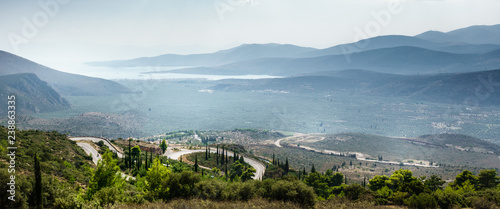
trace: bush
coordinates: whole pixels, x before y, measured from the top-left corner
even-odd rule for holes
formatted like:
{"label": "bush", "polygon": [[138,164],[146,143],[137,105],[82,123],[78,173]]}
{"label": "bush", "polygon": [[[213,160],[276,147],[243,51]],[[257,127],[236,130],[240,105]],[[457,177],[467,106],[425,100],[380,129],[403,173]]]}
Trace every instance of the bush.
{"label": "bush", "polygon": [[437,190],[437,191],[433,193],[433,195],[437,201],[437,203],[441,209],[448,209],[453,208],[457,206],[459,207],[464,206],[466,205],[465,198],[452,190],[451,187],[447,187],[444,191],[441,190]]}
{"label": "bush", "polygon": [[226,187],[226,183],[218,180],[208,179],[202,181],[195,184],[195,196],[202,199],[219,200],[223,200],[223,191],[224,191]]}
{"label": "bush", "polygon": [[359,198],[365,195],[365,194],[369,194],[370,192],[369,190],[358,184],[352,184],[354,185],[349,185],[344,187],[343,192],[344,190],[345,197],[351,200],[356,200],[361,199]]}
{"label": "bush", "polygon": [[474,209],[494,209],[498,208],[494,202],[490,201],[483,197],[476,197],[472,200],[471,207]]}
{"label": "bush", "polygon": [[164,199],[184,198],[188,199],[194,196],[194,192],[195,184],[200,182],[200,176],[192,171],[184,171],[181,173],[172,173],[169,177],[162,181],[162,188],[169,188],[167,191],[159,195]]}
{"label": "bush", "polygon": [[104,187],[98,191],[93,195],[93,199],[98,202],[99,202],[101,206],[109,205],[110,204],[114,204],[117,200],[119,196],[120,192],[116,187]]}
{"label": "bush", "polygon": [[306,185],[301,181],[290,181],[280,180],[273,184],[271,189],[270,198],[276,200],[281,200],[286,201],[295,202],[303,206],[309,207],[313,207],[315,203],[316,198],[316,194],[314,192],[313,188]]}
{"label": "bush", "polygon": [[426,208],[433,209],[437,208],[438,205],[436,199],[431,195],[426,193],[422,193],[418,195],[413,195],[409,198],[404,201],[405,205],[409,207],[409,208],[424,209],[428,209]]}
{"label": "bush", "polygon": [[258,191],[256,187],[255,186],[253,181],[248,181],[250,182],[234,182],[230,184],[229,185],[226,189],[223,194],[224,199],[226,200],[247,201],[252,198],[258,196],[257,191]]}

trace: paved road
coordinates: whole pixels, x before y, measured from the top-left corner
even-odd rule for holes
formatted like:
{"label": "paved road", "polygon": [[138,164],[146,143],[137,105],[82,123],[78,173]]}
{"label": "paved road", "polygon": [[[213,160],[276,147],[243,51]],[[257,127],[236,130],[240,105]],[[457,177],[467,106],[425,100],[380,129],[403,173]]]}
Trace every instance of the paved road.
{"label": "paved road", "polygon": [[115,149],[115,147],[110,144],[107,140],[104,140],[100,138],[92,137],[70,137],[68,138],[74,141],[79,141],[84,140],[91,141],[95,143],[100,142],[98,141],[103,141],[105,145],[109,147],[109,149],[117,154],[119,158],[123,158],[123,154],[119,152],[119,151]]}
{"label": "paved road", "polygon": [[[92,160],[95,165],[97,165],[98,161],[102,159],[102,157],[95,148],[90,145],[90,144],[83,142],[77,142],[77,145],[81,147],[88,155],[92,154]],[[105,141],[103,142],[111,148],[109,149],[117,153],[118,157],[122,158],[123,156],[121,153],[117,152],[115,148],[112,146],[105,140],[99,138],[89,137],[69,137],[69,139],[74,141],[87,140],[96,143],[99,141]],[[124,173],[120,173],[122,177],[126,179],[126,180],[130,178],[135,180],[135,177],[131,176],[128,175]]]}
{"label": "paved road", "polygon": [[[261,180],[264,174],[266,168],[264,164],[259,161],[256,160],[251,158],[244,157],[244,161],[257,170],[254,177],[252,178],[257,180]],[[181,149],[180,151],[174,152],[172,151],[174,150],[167,150],[164,155],[172,159],[179,159],[180,156],[193,153],[201,152],[205,152],[205,150],[204,149],[198,150],[193,150]],[[227,152],[229,156],[233,156],[233,153],[229,151]],[[210,151],[211,153],[215,153],[217,151],[212,149]]]}
{"label": "paved road", "polygon": [[78,147],[79,145],[89,156],[91,153],[92,157],[92,161],[97,165],[98,161],[102,158],[101,157],[98,153],[96,149],[89,144],[87,143],[81,142],[77,142]]}
{"label": "paved road", "polygon": [[280,143],[282,140],[286,140],[297,137],[305,135],[301,133],[295,133],[291,136],[279,139],[274,143],[277,147],[282,147]]}

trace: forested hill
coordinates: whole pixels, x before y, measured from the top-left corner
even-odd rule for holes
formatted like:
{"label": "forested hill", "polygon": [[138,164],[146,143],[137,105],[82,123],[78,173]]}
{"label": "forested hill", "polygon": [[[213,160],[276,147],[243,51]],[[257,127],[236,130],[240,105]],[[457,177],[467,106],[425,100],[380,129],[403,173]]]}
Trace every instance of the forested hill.
{"label": "forested hill", "polygon": [[[29,73],[25,73],[21,74],[17,74],[0,76],[0,98],[4,99],[13,94],[16,98],[16,107],[17,113],[26,114],[47,112],[66,109],[71,107],[69,102],[61,96],[45,82],[39,79],[35,74]],[[7,103],[3,101],[0,105],[0,115],[6,115],[7,107]]]}

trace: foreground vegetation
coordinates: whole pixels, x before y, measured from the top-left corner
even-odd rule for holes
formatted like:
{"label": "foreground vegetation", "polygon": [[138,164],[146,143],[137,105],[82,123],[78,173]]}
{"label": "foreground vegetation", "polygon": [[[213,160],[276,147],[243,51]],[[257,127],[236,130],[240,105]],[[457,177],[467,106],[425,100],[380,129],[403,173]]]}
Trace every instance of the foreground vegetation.
{"label": "foreground vegetation", "polygon": [[[402,169],[397,170],[390,175],[377,175],[358,184],[348,182],[342,173],[329,170],[323,173],[314,168],[295,170],[291,168],[287,158],[278,162],[278,156],[268,166],[268,171],[273,174],[260,181],[243,178],[243,170],[229,169],[222,175],[214,175],[217,171],[201,169],[197,163],[213,163],[214,157],[205,159],[202,152],[188,158],[195,158],[195,166],[175,160],[168,160],[148,154],[131,156],[133,160],[118,159],[110,151],[105,150],[97,166],[93,166],[81,149],[64,135],[53,132],[29,131],[17,131],[18,141],[16,189],[16,203],[3,198],[0,203],[4,208],[25,208],[42,206],[48,208],[236,208],[378,208],[384,205],[406,206],[412,208],[452,208],[461,207],[484,208],[494,208],[500,206],[500,189],[496,170],[482,170],[477,175],[467,170],[461,171],[448,186],[444,187],[445,182],[437,175],[415,177],[411,171]],[[1,155],[0,190],[2,197],[7,197],[7,181],[10,175],[7,171],[8,163],[6,155]],[[245,166],[239,159],[225,155],[223,162],[230,167]],[[128,171],[135,179],[124,180],[122,171]],[[6,129],[2,127],[0,133],[1,138],[6,136]],[[0,149],[5,152],[6,142],[3,140]],[[41,178],[37,177],[37,173],[41,173]],[[36,166],[38,160],[41,166]]]}

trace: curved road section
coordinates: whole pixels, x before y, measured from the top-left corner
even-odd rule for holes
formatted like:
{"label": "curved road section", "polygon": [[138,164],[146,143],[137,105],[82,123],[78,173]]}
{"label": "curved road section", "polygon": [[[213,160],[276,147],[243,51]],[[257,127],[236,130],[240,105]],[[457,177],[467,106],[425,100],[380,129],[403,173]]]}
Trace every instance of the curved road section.
{"label": "curved road section", "polygon": [[[261,180],[264,174],[266,168],[264,164],[254,159],[246,157],[244,157],[244,161],[257,170],[256,171],[256,172],[253,178],[253,179],[257,180]],[[200,152],[205,152],[205,150],[204,149],[200,150],[195,150],[181,149],[180,151],[174,152],[172,150],[168,150],[165,154],[168,158],[174,159],[178,159],[183,155]],[[231,156],[233,155],[233,152],[227,151],[228,155]],[[215,153],[216,151],[211,149],[210,153]]]}
{"label": "curved road section", "polygon": [[[83,141],[81,140],[87,141],[91,141],[95,143],[98,143],[99,141],[103,141],[106,146],[108,146],[111,151],[117,153],[117,154],[119,158],[123,158],[123,154],[118,151],[113,145],[111,145],[109,141],[100,138],[92,137],[69,137],[70,140],[76,141]],[[79,143],[77,142],[77,144],[85,150],[87,150],[81,146],[79,145],[82,144],[87,144],[85,143]],[[93,156],[95,156],[93,152],[92,155]],[[88,152],[87,154],[89,154]]]}

